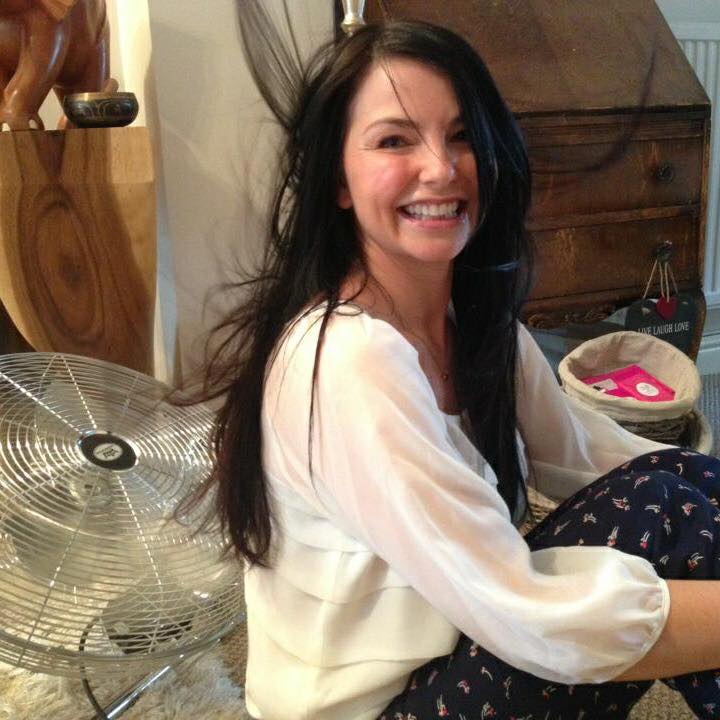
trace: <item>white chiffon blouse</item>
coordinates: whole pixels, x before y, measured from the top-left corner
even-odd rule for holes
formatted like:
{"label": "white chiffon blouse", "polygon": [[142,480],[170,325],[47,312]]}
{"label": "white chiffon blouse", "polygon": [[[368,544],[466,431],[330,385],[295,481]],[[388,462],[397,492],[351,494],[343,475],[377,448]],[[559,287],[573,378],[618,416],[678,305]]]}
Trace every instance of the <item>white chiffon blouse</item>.
{"label": "white chiffon blouse", "polygon": [[[313,421],[311,477],[308,459],[308,429],[313,365],[322,307],[297,322],[283,340],[267,374],[262,417],[263,459],[275,520],[272,566],[247,570],[245,585],[249,638],[246,695],[250,715],[265,720],[373,720],[405,686],[412,671],[431,659],[452,652],[461,632],[512,666],[556,683],[599,683],[612,679],[637,662],[658,639],[669,613],[669,590],[648,561],[608,547],[570,546],[530,552],[497,490],[496,475],[465,434],[459,418],[441,413],[414,349],[392,325],[347,307],[334,314],[328,323],[318,371]],[[631,434],[606,417],[581,406],[561,391],[547,362],[526,328],[519,326],[517,413],[525,465],[540,492],[560,501],[628,459],[662,446]]]}

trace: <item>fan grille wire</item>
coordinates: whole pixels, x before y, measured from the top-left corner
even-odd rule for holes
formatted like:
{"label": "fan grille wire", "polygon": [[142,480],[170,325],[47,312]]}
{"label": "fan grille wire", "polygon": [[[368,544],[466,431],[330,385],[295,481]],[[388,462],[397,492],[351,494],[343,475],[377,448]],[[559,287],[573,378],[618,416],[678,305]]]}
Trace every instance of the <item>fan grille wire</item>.
{"label": "fan grille wire", "polygon": [[[221,557],[226,544],[216,532],[193,533],[212,500],[210,496],[182,525],[171,518],[180,500],[207,478],[213,462],[209,440],[214,417],[206,407],[177,408],[164,401],[168,389],[154,379],[115,365],[78,356],[50,353],[29,353],[0,356],[0,660],[27,669],[74,677],[96,676],[135,666],[143,670],[176,661],[213,643],[240,619],[242,607],[242,567],[235,560]],[[78,649],[85,634],[84,650]]]}

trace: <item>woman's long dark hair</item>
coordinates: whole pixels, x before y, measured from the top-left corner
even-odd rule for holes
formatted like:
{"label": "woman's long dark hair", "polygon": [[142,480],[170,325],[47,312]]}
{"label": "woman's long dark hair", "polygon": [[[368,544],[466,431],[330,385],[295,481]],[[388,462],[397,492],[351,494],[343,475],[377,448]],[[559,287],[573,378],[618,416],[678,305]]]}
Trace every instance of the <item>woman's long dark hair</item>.
{"label": "woman's long dark hair", "polygon": [[252,564],[267,565],[272,533],[271,509],[263,470],[261,416],[265,373],[286,324],[320,302],[326,302],[316,354],[315,375],[327,320],[338,306],[340,288],[352,268],[367,269],[351,211],[339,209],[336,199],[342,172],[342,150],[350,101],[369,67],[392,57],[413,59],[435,68],[452,82],[476,160],[482,222],[454,263],[452,295],[457,325],[454,376],[459,404],[468,412],[479,450],[498,474],[498,490],[513,513],[523,484],[517,449],[515,404],[517,319],[529,286],[531,255],[523,226],[530,195],[530,173],[522,136],[481,59],[468,43],[448,30],[418,22],[394,22],[365,26],[352,36],[322,48],[303,69],[296,47],[282,40],[257,0],[239,2],[242,38],[248,63],[258,88],[286,134],[279,183],[273,199],[268,242],[260,272],[240,284],[246,294],[242,302],[212,333],[225,338],[208,360],[203,392],[205,399],[224,397],[213,438],[217,459],[213,474],[200,495],[214,487],[217,515],[236,552]]}

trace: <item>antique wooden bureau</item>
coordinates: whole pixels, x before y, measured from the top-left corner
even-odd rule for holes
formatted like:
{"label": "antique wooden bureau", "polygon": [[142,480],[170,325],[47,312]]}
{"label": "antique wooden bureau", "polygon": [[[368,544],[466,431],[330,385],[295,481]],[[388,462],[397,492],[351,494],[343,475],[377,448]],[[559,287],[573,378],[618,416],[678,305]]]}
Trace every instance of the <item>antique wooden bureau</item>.
{"label": "antique wooden bureau", "polygon": [[[527,225],[536,245],[536,282],[522,316],[531,327],[542,328],[600,320],[643,295],[658,248],[664,240],[673,242],[672,267],[681,291],[695,293],[704,316],[702,289],[706,196],[708,180],[710,101],[653,0],[394,0],[367,0],[365,19],[410,18],[439,23],[462,34],[478,49],[525,133],[533,175],[533,199]],[[697,354],[702,321],[690,354]]]}

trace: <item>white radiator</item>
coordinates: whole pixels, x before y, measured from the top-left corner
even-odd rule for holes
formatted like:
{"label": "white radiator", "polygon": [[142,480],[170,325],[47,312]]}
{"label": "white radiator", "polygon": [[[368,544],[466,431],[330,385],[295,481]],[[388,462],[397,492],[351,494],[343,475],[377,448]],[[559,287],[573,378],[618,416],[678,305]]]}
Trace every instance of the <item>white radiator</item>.
{"label": "white radiator", "polygon": [[720,100],[720,23],[683,23],[671,24],[671,28],[681,45],[699,80],[705,89],[712,104],[710,171],[707,204],[706,249],[705,262],[704,287],[709,309],[720,306],[720,131],[720,122],[717,110]]}

